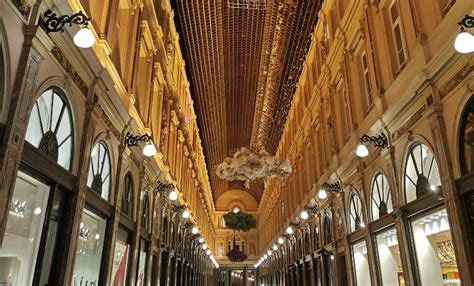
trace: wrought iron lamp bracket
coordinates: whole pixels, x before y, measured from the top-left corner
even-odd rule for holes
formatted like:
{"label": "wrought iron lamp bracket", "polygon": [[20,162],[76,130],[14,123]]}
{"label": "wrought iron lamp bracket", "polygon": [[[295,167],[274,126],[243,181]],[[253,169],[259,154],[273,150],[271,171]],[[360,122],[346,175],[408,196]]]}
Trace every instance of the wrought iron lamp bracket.
{"label": "wrought iron lamp bracket", "polygon": [[91,19],[86,16],[82,11],[80,11],[71,15],[65,15],[59,16],[51,10],[47,10],[44,14],[45,20],[43,23],[43,28],[47,34],[54,32],[64,32],[64,25],[68,23],[70,27],[74,24],[80,25],[83,28],[87,27],[89,22]]}
{"label": "wrought iron lamp bracket", "polygon": [[466,15],[465,16],[459,23],[458,21],[458,25],[460,25],[462,31],[465,31],[466,28],[474,28],[474,16]]}
{"label": "wrought iron lamp bracket", "polygon": [[331,192],[340,193],[342,192],[341,184],[337,181],[334,183],[327,183],[327,182],[322,184],[321,186],[323,189],[331,191]]}
{"label": "wrought iron lamp bracket", "polygon": [[380,148],[384,148],[388,147],[388,142],[387,138],[384,133],[380,133],[382,134],[372,136],[365,134],[360,138],[360,141],[363,143],[367,143],[372,144],[377,147]]}
{"label": "wrought iron lamp bracket", "polygon": [[319,209],[317,205],[312,205],[314,206],[305,206],[304,209],[306,211],[309,213],[313,213],[313,214],[318,212]]}
{"label": "wrought iron lamp bracket", "polygon": [[156,190],[158,193],[162,193],[168,190],[172,190],[174,189],[174,185],[170,183],[165,183],[158,181],[156,185]]}
{"label": "wrought iron lamp bracket", "polygon": [[185,210],[188,208],[184,205],[181,205],[173,204],[172,209],[174,213],[177,213],[183,210]]}
{"label": "wrought iron lamp bracket", "polygon": [[139,142],[140,143],[143,142],[147,143],[151,141],[152,140],[151,135],[146,133],[142,135],[134,135],[129,132],[128,131],[125,137],[125,143],[128,147],[137,146]]}

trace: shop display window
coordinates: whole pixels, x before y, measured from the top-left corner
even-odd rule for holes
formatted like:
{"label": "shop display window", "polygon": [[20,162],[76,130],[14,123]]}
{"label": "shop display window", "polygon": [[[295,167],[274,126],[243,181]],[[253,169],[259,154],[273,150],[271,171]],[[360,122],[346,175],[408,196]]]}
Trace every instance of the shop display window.
{"label": "shop display window", "polygon": [[137,286],[145,285],[146,277],[146,268],[147,248],[147,243],[144,239],[140,239],[140,248],[138,264],[137,282]]}
{"label": "shop display window", "polygon": [[77,244],[76,255],[73,279],[73,286],[87,285],[92,286],[97,286],[98,284],[103,247],[106,224],[106,220],[86,209],[84,209],[81,219],[79,232],[79,236]]}
{"label": "shop display window", "polygon": [[325,256],[326,264],[327,269],[326,270],[327,285],[329,286],[333,286],[334,285],[333,280],[333,274],[334,264],[333,266],[334,260],[334,255],[332,254],[330,254]]}
{"label": "shop display window", "polygon": [[385,286],[406,286],[405,279],[402,268],[397,233],[395,227],[393,227],[382,231],[376,234],[377,249],[378,259],[378,265],[381,275],[382,284]]}
{"label": "shop display window", "polygon": [[412,221],[413,238],[416,252],[419,277],[422,286],[453,286],[460,285],[460,281],[454,248],[451,236],[447,214],[445,209],[434,212]]}
{"label": "shop display window", "polygon": [[356,281],[355,285],[360,286],[371,286],[371,280],[369,270],[369,266],[367,252],[367,246],[365,241],[361,241],[352,245],[352,253],[354,276],[354,280]]}
{"label": "shop display window", "polygon": [[125,285],[127,278],[128,268],[128,264],[130,252],[130,234],[125,229],[119,228],[115,244],[115,248],[113,262],[113,267],[112,284],[115,286],[121,286]]}
{"label": "shop display window", "polygon": [[19,171],[17,177],[14,191],[11,203],[10,202],[9,212],[3,244],[0,250],[0,285],[32,285],[35,268],[43,228],[50,187]]}

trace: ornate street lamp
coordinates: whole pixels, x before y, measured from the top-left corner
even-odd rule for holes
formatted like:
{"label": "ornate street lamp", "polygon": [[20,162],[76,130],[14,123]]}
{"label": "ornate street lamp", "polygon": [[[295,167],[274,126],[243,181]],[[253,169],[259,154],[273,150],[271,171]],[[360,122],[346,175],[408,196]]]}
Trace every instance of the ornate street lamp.
{"label": "ornate street lamp", "polygon": [[388,146],[388,142],[387,138],[384,133],[380,133],[382,134],[372,136],[365,134],[360,138],[360,142],[361,142],[357,147],[356,151],[356,155],[360,157],[365,157],[367,156],[369,152],[365,144],[363,143],[371,144],[379,148],[385,148]]}
{"label": "ornate street lamp", "polygon": [[143,154],[148,157],[153,157],[156,153],[156,148],[153,143],[152,139],[150,135],[146,133],[142,135],[134,135],[129,132],[128,131],[125,137],[125,144],[129,147],[137,146],[138,144],[142,142],[147,143],[143,149]]}
{"label": "ornate street lamp", "polygon": [[454,43],[454,47],[458,53],[467,53],[474,52],[474,36],[470,33],[466,31],[466,29],[473,28],[474,28],[474,16],[466,15],[465,16],[458,24],[460,27],[460,31],[456,37]]}
{"label": "ornate street lamp", "polygon": [[66,15],[58,16],[50,10],[47,10],[44,14],[45,19],[42,25],[44,30],[48,34],[54,32],[64,32],[64,25],[69,24],[69,26],[76,24],[81,26],[81,28],[75,35],[73,39],[75,45],[81,48],[88,48],[92,47],[95,42],[95,38],[92,32],[88,27],[90,19],[81,11],[77,13],[70,15]]}
{"label": "ornate street lamp", "polygon": [[321,187],[318,193],[318,197],[323,200],[327,198],[328,195],[327,194],[326,190],[337,193],[341,193],[342,191],[340,183],[337,181],[334,183],[327,183],[327,182],[321,185]]}

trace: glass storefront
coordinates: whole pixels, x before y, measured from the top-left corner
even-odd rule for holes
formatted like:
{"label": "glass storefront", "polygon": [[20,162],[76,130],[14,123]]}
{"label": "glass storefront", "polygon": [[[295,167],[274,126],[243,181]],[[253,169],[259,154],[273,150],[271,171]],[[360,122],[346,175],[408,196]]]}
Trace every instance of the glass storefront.
{"label": "glass storefront", "polygon": [[355,279],[354,280],[356,281],[355,285],[360,286],[371,286],[371,280],[369,270],[369,266],[367,252],[367,246],[365,241],[361,241],[352,245],[353,263]]}
{"label": "glass storefront", "polygon": [[98,284],[103,247],[106,224],[106,220],[86,209],[84,209],[81,220],[78,240],[77,245],[73,281],[73,286],[86,285],[91,285],[96,286]]}
{"label": "glass storefront", "polygon": [[402,268],[398,241],[397,234],[395,227],[393,227],[382,231],[376,234],[377,249],[378,259],[378,266],[381,274],[382,284],[385,286],[404,286],[406,285],[404,276]]}
{"label": "glass storefront", "polygon": [[120,286],[125,285],[127,277],[128,269],[128,262],[130,250],[130,245],[129,243],[130,239],[130,235],[125,229],[119,228],[115,244],[115,249],[114,253],[113,266],[112,284],[115,286]]}
{"label": "glass storefront", "polygon": [[32,285],[35,268],[43,228],[50,187],[19,171],[16,181],[12,200],[10,204],[7,225],[2,247],[0,250],[0,285]]}
{"label": "glass storefront", "polygon": [[137,282],[136,286],[145,285],[146,273],[146,263],[147,251],[146,253],[147,247],[147,243],[144,239],[140,239],[140,250],[138,264]]}
{"label": "glass storefront", "polygon": [[451,286],[460,285],[460,281],[453,244],[450,232],[450,228],[447,216],[446,210],[442,209],[434,212],[412,221],[413,238],[416,252],[419,277],[421,285],[430,286]]}

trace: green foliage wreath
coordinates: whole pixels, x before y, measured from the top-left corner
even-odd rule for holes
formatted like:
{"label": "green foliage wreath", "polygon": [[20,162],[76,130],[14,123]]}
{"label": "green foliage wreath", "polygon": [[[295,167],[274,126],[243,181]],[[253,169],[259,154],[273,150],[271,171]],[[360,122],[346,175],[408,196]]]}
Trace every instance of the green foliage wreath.
{"label": "green foliage wreath", "polygon": [[223,218],[224,218],[226,226],[234,230],[235,231],[237,230],[246,232],[250,230],[251,228],[255,228],[256,226],[256,221],[253,217],[253,216],[247,213],[243,212],[239,212],[235,213],[234,212],[230,212],[226,214],[225,214]]}

